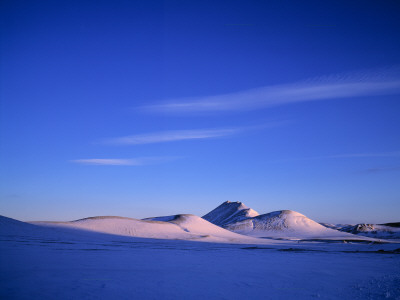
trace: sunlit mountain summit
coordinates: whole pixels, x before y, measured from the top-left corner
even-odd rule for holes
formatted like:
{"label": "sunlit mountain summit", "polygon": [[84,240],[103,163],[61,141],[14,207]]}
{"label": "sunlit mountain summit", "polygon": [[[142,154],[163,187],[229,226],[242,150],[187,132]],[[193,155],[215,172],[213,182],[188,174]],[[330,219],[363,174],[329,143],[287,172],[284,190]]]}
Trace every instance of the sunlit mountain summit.
{"label": "sunlit mountain summit", "polygon": [[240,202],[233,202],[227,201],[222,204],[207,214],[203,216],[203,218],[230,231],[244,235],[256,237],[294,239],[320,239],[344,237],[351,238],[352,235],[333,229],[328,228],[314,221],[300,213],[290,210],[284,210],[276,211],[260,215],[259,213]]}
{"label": "sunlit mountain summit", "polygon": [[216,225],[220,226],[224,226],[250,218],[254,217],[259,215],[259,213],[252,209],[247,207],[241,202],[234,202],[226,201],[216,208],[202,217],[204,219]]}

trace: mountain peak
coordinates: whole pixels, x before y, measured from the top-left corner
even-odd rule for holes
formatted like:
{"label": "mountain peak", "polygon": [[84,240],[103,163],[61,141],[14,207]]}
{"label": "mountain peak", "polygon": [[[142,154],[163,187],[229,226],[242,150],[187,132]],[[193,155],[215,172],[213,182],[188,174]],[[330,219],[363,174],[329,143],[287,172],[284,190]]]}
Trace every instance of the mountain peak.
{"label": "mountain peak", "polygon": [[243,204],[243,203],[238,201],[234,202],[226,201],[220,205],[216,208],[207,214],[203,216],[203,220],[204,219],[210,222],[219,226],[223,226],[233,222],[237,222],[250,217],[254,217],[259,215],[257,212]]}

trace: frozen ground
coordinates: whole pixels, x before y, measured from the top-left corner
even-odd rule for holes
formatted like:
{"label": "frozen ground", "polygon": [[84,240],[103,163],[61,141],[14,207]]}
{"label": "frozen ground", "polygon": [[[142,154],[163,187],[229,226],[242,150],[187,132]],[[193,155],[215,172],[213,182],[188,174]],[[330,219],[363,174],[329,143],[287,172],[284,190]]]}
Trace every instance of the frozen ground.
{"label": "frozen ground", "polygon": [[102,233],[64,226],[52,227],[40,227],[3,218],[0,223],[0,299],[252,299],[400,299],[400,265],[399,244],[393,243],[377,244],[325,242],[298,242],[263,240],[261,245],[252,244],[206,243],[176,240],[148,239]]}

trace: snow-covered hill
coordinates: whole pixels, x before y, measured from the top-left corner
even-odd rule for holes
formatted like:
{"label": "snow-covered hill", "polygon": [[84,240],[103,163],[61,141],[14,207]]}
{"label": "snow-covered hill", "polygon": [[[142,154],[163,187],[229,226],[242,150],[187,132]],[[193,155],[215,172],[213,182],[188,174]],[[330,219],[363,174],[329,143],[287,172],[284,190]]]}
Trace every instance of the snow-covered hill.
{"label": "snow-covered hill", "polygon": [[3,235],[10,235],[23,233],[28,234],[40,230],[40,227],[24,222],[20,221],[0,215],[0,234]]}
{"label": "snow-covered hill", "polygon": [[327,228],[299,213],[291,210],[283,210],[261,215],[238,222],[227,225],[225,228],[234,232],[251,236],[259,237],[287,238],[292,239],[323,239],[327,238],[334,239],[348,239],[357,238],[354,235]]}
{"label": "snow-covered hill", "polygon": [[[4,217],[0,217],[0,233],[7,235],[16,234],[20,235],[27,234],[39,236],[44,234],[58,237],[66,234],[70,236],[83,235],[88,232],[124,236],[142,238],[180,240],[191,240],[208,242],[262,244],[271,244],[278,243],[277,239],[294,240],[321,239],[337,240],[377,241],[375,235],[362,236],[327,228],[299,213],[288,210],[279,211],[261,215],[239,202],[226,202],[207,215],[212,220],[226,225],[218,226],[204,219],[194,215],[186,214],[150,218],[142,220],[130,218],[112,216],[92,217],[69,222],[36,222],[26,223]],[[276,241],[267,240],[259,238],[272,238]],[[387,238],[394,238],[392,234]],[[386,226],[380,225],[380,229]]]}
{"label": "snow-covered hill", "polygon": [[256,240],[250,238],[230,231],[223,228],[215,225],[197,216],[190,214],[180,214],[178,215],[157,217],[144,219],[145,221],[149,220],[161,222],[166,223],[170,223],[179,226],[183,231],[205,238],[221,241],[226,240],[226,241],[245,242],[255,242]]}
{"label": "snow-covered hill", "polygon": [[323,225],[329,228],[335,229],[344,232],[346,232],[361,236],[365,236],[370,237],[384,239],[400,239],[400,229],[396,223],[380,224],[367,224],[363,223],[354,225],[345,224],[347,225],[337,224],[338,225],[321,223]]}
{"label": "snow-covered hill", "polygon": [[365,239],[352,234],[325,227],[318,223],[295,211],[287,210],[277,211],[260,215],[240,202],[231,202],[227,201],[203,217],[213,223],[233,232],[254,237],[292,239],[313,239],[356,240]]}
{"label": "snow-covered hill", "polygon": [[259,213],[252,209],[247,207],[243,203],[239,202],[234,202],[226,201],[216,208],[207,214],[202,217],[204,219],[216,225],[220,226],[224,226],[232,223],[239,222],[246,219],[254,217],[259,215]]}
{"label": "snow-covered hill", "polygon": [[231,232],[215,225],[195,215],[182,214],[173,216],[150,218],[140,220],[131,218],[110,216],[92,217],[69,222],[35,222],[35,224],[49,227],[70,228],[124,236],[147,238],[162,239],[197,240],[197,241],[216,242],[245,243],[262,243],[263,241]]}
{"label": "snow-covered hill", "polygon": [[64,227],[87,230],[104,233],[126,236],[149,238],[170,239],[190,239],[196,237],[188,232],[183,231],[180,227],[170,223],[154,221],[146,221],[130,218],[110,216],[102,216],[100,217],[91,217],[69,222],[36,222],[37,225],[44,225],[54,227]]}

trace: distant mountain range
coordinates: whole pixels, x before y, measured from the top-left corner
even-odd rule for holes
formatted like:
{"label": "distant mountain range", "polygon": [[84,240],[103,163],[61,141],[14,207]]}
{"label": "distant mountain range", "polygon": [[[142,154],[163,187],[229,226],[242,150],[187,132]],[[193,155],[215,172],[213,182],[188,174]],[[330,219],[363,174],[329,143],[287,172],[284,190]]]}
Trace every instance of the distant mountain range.
{"label": "distant mountain range", "polygon": [[219,206],[202,217],[189,214],[184,214],[147,218],[142,220],[124,217],[110,216],[91,217],[68,222],[23,222],[0,216],[0,233],[9,234],[29,232],[41,235],[43,231],[51,230],[53,233],[61,231],[70,233],[88,231],[106,234],[145,238],[191,240],[210,242],[264,244],[272,239],[277,240],[310,240],[361,241],[376,242],[380,239],[391,239],[400,238],[400,230],[399,223],[391,223],[378,225],[372,224],[342,225],[320,224],[297,212],[289,210],[284,210],[261,214],[239,202],[226,201]]}
{"label": "distant mountain range", "polygon": [[320,223],[325,227],[357,235],[376,238],[381,239],[400,239],[400,222],[394,222],[396,223],[374,224],[368,224],[362,223],[353,225],[347,224],[334,224]]}

